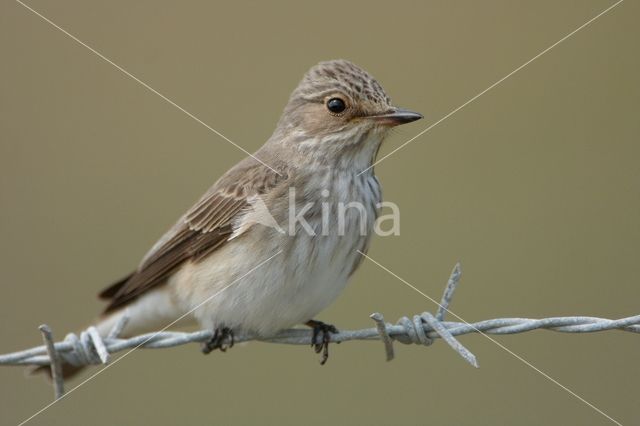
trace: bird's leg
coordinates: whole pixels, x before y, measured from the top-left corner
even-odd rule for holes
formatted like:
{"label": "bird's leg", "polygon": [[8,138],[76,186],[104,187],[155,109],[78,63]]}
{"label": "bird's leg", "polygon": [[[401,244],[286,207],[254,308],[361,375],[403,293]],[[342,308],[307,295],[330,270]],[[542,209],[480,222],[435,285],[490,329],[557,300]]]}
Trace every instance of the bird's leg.
{"label": "bird's leg", "polygon": [[233,347],[234,343],[234,334],[232,330],[226,326],[222,328],[216,328],[213,335],[211,339],[203,343],[202,347],[202,351],[204,354],[208,354],[212,351],[218,349],[225,353],[228,348]]}
{"label": "bird's leg", "polygon": [[[305,324],[313,329],[313,332],[311,346],[314,347],[316,353],[320,353],[322,351],[321,365],[325,364],[329,355],[328,348],[331,338],[330,333],[339,333],[338,329],[334,326],[317,320],[308,320]],[[319,334],[323,334],[319,343],[318,338]]]}

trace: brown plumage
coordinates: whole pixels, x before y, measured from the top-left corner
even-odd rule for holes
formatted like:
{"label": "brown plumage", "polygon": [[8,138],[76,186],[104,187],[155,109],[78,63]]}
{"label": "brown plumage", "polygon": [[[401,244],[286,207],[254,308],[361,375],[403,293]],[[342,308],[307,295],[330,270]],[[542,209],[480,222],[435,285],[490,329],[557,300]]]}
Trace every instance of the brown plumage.
{"label": "brown plumage", "polygon": [[[109,302],[96,326],[101,334],[106,334],[127,309],[129,320],[123,334],[155,330],[187,314],[204,328],[243,331],[266,336],[288,327],[309,321],[336,298],[361,260],[358,250],[367,251],[381,196],[380,187],[371,167],[381,143],[391,127],[422,118],[419,114],[394,107],[379,83],[363,69],[345,60],[320,62],[309,70],[292,94],[272,136],[254,155],[243,160],[222,176],[211,188],[151,249],[134,272],[103,290],[99,296]],[[356,202],[368,216],[360,224],[356,214],[346,213],[344,235],[334,227],[320,234],[313,231],[323,226],[320,204],[329,201],[334,204]],[[306,214],[311,232],[290,216],[290,208],[299,209],[309,203],[315,204]],[[257,272],[252,271],[266,259],[272,259]],[[263,220],[267,216],[277,223],[275,228]],[[292,190],[296,195],[292,205],[289,197]]]}
{"label": "brown plumage", "polygon": [[123,279],[108,287],[98,294],[100,298],[109,300],[109,305],[105,308],[104,315],[126,305],[151,288],[164,284],[169,276],[186,261],[198,261],[227,242],[233,231],[232,225],[234,218],[248,206],[247,198],[256,195],[262,195],[287,176],[279,174],[250,157],[226,173],[176,224],[169,233],[160,240],[145,257],[138,269]]}

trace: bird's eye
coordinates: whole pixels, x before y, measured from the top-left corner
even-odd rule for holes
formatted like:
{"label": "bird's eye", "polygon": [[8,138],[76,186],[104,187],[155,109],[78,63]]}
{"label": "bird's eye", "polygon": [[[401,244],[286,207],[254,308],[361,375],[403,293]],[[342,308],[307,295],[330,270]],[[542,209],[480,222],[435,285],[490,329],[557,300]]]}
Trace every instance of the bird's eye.
{"label": "bird's eye", "polygon": [[342,113],[346,109],[346,105],[344,101],[342,99],[338,98],[332,98],[328,100],[326,104],[327,108],[330,112],[334,114],[338,114]]}

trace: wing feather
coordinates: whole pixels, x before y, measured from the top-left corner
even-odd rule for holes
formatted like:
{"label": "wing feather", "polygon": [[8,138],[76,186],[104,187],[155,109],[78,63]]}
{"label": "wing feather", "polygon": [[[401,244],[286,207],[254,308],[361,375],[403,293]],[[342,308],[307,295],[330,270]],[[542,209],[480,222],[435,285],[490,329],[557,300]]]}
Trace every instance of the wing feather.
{"label": "wing feather", "polygon": [[136,271],[127,278],[103,290],[100,297],[110,299],[104,313],[115,310],[127,304],[154,287],[164,284],[171,275],[183,264],[188,261],[199,261],[226,243],[233,232],[233,222],[238,215],[250,205],[248,199],[253,196],[262,194],[272,189],[287,176],[279,175],[255,161],[247,160],[248,164],[240,163],[226,174],[158,241],[144,258]]}

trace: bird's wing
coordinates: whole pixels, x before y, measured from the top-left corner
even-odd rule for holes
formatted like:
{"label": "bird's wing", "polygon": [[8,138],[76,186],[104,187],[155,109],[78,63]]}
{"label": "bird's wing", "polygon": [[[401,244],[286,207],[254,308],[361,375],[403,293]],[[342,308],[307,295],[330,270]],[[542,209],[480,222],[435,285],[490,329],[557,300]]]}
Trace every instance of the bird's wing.
{"label": "bird's wing", "polygon": [[129,276],[102,291],[99,296],[110,301],[104,313],[107,313],[122,307],[150,289],[162,284],[186,261],[198,261],[226,243],[234,232],[234,220],[249,204],[251,198],[268,192],[283,180],[283,176],[256,162],[247,161],[240,163],[221,178],[152,248],[143,259],[138,269]]}

